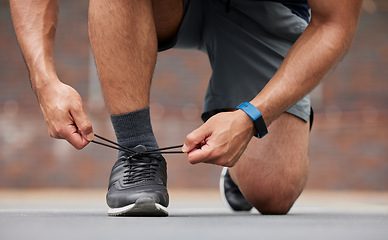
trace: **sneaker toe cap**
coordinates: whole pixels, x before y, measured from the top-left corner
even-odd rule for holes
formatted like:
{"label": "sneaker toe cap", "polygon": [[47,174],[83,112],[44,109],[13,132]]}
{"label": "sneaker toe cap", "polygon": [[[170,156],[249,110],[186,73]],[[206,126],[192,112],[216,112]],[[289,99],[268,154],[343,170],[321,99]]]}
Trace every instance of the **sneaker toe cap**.
{"label": "sneaker toe cap", "polygon": [[159,204],[165,207],[167,207],[169,203],[169,198],[168,193],[166,188],[162,186],[150,186],[146,190],[143,186],[143,188],[135,189],[137,188],[131,188],[130,190],[126,189],[120,190],[114,187],[110,188],[108,192],[106,198],[107,203],[110,208],[118,208],[133,204],[140,198],[150,198],[154,200],[154,202]]}

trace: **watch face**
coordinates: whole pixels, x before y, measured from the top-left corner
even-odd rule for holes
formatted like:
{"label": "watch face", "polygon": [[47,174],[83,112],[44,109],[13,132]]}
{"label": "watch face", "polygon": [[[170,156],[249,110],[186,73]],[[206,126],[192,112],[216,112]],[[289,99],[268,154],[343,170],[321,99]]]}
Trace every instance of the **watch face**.
{"label": "watch face", "polygon": [[254,121],[254,125],[257,132],[258,137],[261,138],[265,136],[268,132],[268,131],[263,118],[261,115],[257,120]]}

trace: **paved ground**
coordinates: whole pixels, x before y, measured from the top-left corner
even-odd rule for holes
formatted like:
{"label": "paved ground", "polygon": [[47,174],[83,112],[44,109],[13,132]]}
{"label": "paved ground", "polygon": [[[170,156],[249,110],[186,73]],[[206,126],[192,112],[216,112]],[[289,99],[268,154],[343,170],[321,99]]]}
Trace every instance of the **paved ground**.
{"label": "paved ground", "polygon": [[294,206],[289,215],[283,216],[263,216],[254,211],[248,214],[235,214],[225,207],[216,191],[171,191],[171,204],[169,208],[170,216],[166,218],[122,218],[108,217],[106,213],[107,208],[104,201],[105,190],[55,190],[33,191],[18,191],[0,190],[0,240],[38,239],[42,240],[51,239],[185,239],[195,239],[295,239],[388,239],[388,193],[354,192],[305,192]]}

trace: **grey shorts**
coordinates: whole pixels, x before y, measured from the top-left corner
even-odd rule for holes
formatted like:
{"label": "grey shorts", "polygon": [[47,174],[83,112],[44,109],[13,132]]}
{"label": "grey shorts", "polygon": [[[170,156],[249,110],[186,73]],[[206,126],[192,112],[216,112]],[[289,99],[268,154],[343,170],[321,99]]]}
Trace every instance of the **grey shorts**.
{"label": "grey shorts", "polygon": [[[220,0],[183,0],[184,6],[184,17],[177,35],[170,42],[159,44],[159,52],[170,48],[191,49],[197,49],[208,54],[213,72],[209,83],[204,102],[202,118],[207,119],[206,115],[211,112],[234,108],[242,102],[250,101],[260,92],[275,73],[289,50],[307,26],[307,22],[291,12],[291,10],[280,3],[245,0],[232,1],[231,9],[227,13],[224,1]],[[309,120],[311,107],[309,94],[286,111],[306,121]]]}

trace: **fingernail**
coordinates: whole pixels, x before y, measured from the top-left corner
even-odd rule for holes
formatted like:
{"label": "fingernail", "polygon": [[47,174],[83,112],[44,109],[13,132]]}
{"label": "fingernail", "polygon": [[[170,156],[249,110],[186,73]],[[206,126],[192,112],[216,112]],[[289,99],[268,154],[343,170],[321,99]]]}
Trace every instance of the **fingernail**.
{"label": "fingernail", "polygon": [[86,137],[88,141],[92,141],[94,138],[94,134],[93,133],[89,133]]}
{"label": "fingernail", "polygon": [[188,151],[188,147],[184,144],[182,148],[182,151],[186,153]]}

